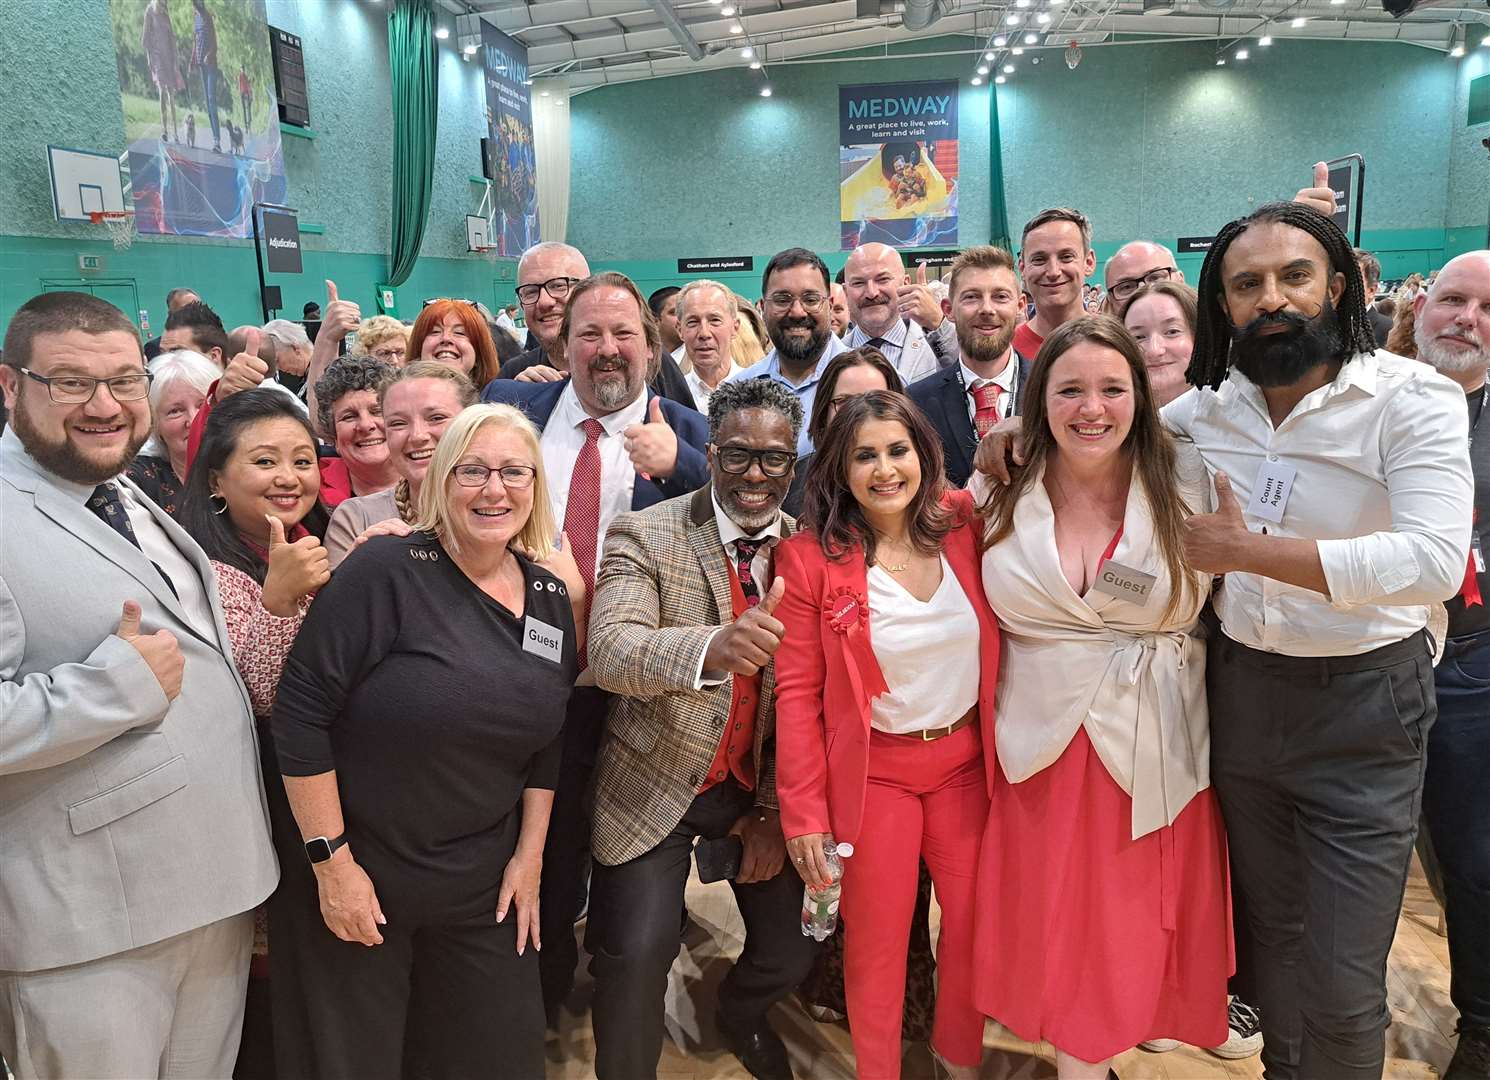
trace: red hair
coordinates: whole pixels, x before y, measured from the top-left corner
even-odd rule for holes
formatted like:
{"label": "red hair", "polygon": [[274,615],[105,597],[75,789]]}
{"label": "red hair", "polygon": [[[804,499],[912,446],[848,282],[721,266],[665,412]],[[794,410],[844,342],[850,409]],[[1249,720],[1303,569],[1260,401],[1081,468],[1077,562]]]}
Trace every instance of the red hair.
{"label": "red hair", "polygon": [[498,377],[501,366],[494,341],[486,321],[473,305],[462,300],[440,299],[427,304],[415,321],[410,334],[406,357],[411,362],[421,359],[423,342],[451,314],[455,314],[466,330],[466,335],[475,352],[475,361],[469,376],[479,392],[488,382]]}

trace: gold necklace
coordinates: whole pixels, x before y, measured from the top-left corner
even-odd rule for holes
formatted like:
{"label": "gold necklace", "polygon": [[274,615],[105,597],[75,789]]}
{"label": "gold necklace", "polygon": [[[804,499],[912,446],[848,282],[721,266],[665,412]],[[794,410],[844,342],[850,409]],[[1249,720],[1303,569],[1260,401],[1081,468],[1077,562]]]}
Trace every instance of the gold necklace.
{"label": "gold necklace", "polygon": [[892,565],[888,562],[877,559],[878,564],[885,570],[890,573],[903,573],[909,568],[914,548],[909,546],[906,553],[904,562]]}

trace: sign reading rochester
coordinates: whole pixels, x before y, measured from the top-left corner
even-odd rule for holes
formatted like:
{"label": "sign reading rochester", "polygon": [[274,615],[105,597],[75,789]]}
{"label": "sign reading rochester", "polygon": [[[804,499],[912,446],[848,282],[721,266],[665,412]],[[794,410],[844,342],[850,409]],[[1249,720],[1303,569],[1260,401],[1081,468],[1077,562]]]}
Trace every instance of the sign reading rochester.
{"label": "sign reading rochester", "polygon": [[845,251],[871,241],[901,247],[957,243],[958,115],[958,82],[952,81],[858,85],[839,88],[841,245]]}

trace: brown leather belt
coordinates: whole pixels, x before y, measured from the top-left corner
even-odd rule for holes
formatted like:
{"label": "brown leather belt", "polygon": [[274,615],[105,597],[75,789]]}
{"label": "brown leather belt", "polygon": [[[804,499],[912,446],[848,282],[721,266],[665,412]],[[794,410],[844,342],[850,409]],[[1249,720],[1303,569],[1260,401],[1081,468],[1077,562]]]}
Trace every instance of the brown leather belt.
{"label": "brown leather belt", "polygon": [[901,734],[895,733],[879,732],[879,734],[891,734],[896,738],[910,739],[927,742],[934,741],[950,736],[974,723],[977,717],[977,706],[973,706],[957,720],[950,725],[935,728],[925,729],[919,732]]}

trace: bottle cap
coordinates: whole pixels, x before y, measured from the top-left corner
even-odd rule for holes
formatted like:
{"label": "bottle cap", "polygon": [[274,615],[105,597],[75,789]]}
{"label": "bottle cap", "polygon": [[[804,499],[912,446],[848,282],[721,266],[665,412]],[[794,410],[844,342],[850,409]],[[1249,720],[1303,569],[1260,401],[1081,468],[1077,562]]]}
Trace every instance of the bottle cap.
{"label": "bottle cap", "polygon": [[847,842],[838,842],[836,845],[836,853],[841,858],[848,858],[852,856],[854,852],[854,844]]}

